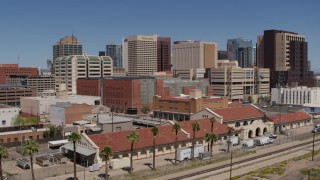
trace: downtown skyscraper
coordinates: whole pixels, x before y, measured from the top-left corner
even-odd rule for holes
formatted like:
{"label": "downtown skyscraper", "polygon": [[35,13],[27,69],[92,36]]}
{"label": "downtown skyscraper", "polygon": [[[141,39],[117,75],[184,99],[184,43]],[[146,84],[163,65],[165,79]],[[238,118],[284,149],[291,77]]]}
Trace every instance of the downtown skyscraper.
{"label": "downtown skyscraper", "polygon": [[281,30],[266,30],[263,35],[257,36],[257,67],[270,68],[270,85],[272,89],[278,86],[304,86],[313,87],[315,84],[313,73],[310,69],[310,63],[308,60],[308,44],[304,36],[294,32],[285,31]]}
{"label": "downtown skyscraper", "polygon": [[227,56],[229,60],[237,60],[239,65],[239,67],[246,68],[254,64],[253,57],[253,51],[252,40],[246,40],[242,38],[238,38],[236,39],[228,39],[227,44]]}
{"label": "downtown skyscraper", "polygon": [[83,54],[83,50],[82,45],[74,35],[70,36],[72,37],[68,36],[65,37],[60,39],[60,41],[53,45],[53,66],[52,70],[53,74],[55,72],[54,67],[55,61],[57,57],[60,57],[72,55],[81,55]]}

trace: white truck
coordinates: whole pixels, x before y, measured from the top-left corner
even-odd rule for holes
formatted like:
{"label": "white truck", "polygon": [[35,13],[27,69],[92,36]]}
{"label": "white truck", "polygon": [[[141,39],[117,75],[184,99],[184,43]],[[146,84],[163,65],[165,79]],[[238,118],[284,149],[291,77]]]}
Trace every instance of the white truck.
{"label": "white truck", "polygon": [[230,142],[232,146],[235,146],[240,144],[239,137],[237,136],[231,136],[228,141]]}
{"label": "white truck", "polygon": [[254,140],[252,139],[247,139],[243,141],[242,147],[245,148],[254,148],[255,146]]}
{"label": "white truck", "polygon": [[253,141],[255,141],[255,145],[260,146],[262,146],[270,143],[270,138],[266,136],[260,136],[262,137],[258,137]]}
{"label": "white truck", "polygon": [[178,148],[177,151],[177,159],[178,161],[182,161],[186,159],[191,159],[191,148],[189,147],[185,147],[181,148]]}
{"label": "white truck", "polygon": [[200,153],[204,152],[204,146],[199,144],[197,145],[195,145],[194,148],[194,158],[198,158]]}

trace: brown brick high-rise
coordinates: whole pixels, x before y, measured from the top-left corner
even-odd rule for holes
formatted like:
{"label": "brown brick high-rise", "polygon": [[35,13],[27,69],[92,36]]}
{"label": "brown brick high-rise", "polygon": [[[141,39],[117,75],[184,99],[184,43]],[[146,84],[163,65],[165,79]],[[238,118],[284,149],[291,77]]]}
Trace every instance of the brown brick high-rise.
{"label": "brown brick high-rise", "polygon": [[171,38],[167,37],[158,37],[157,40],[157,71],[171,71]]}

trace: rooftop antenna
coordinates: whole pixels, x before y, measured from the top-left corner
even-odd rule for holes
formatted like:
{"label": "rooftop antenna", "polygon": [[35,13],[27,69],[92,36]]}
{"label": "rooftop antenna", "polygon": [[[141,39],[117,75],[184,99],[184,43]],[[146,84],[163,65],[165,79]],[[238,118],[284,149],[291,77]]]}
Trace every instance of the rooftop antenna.
{"label": "rooftop antenna", "polygon": [[72,40],[72,44],[74,44],[74,31],[72,31],[72,37],[71,35]]}
{"label": "rooftop antenna", "polygon": [[19,67],[19,61],[20,59],[18,54],[17,63]]}

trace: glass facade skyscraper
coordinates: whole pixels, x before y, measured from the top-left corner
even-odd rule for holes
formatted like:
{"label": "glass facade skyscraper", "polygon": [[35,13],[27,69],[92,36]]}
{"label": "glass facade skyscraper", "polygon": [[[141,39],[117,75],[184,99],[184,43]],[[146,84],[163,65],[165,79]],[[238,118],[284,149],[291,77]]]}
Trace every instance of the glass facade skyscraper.
{"label": "glass facade skyscraper", "polygon": [[106,56],[110,56],[113,61],[113,67],[122,68],[123,68],[122,51],[122,45],[107,45],[106,48]]}
{"label": "glass facade skyscraper", "polygon": [[247,40],[240,38],[236,38],[238,39],[229,39],[227,42],[227,55],[229,60],[237,60],[239,65],[239,67],[245,68],[248,67],[254,63],[253,60],[253,51],[252,40]]}

